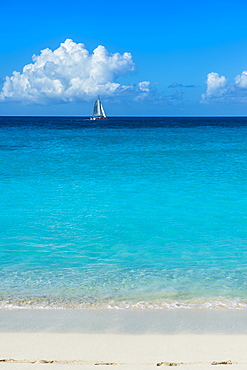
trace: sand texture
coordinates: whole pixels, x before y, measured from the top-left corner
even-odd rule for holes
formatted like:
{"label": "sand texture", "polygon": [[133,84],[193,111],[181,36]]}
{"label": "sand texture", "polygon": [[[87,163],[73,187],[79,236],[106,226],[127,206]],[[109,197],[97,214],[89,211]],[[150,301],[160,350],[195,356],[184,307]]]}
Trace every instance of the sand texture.
{"label": "sand texture", "polygon": [[[247,332],[244,324],[247,318],[245,311],[227,312],[222,311],[220,316],[217,311],[200,311],[190,312],[183,310],[175,312],[167,311],[142,311],[88,310],[71,311],[67,310],[0,310],[0,369],[54,369],[58,370],[83,369],[151,369],[176,367],[186,370],[193,370],[247,369]],[[214,330],[208,325],[215,320],[218,324]],[[160,321],[160,331],[156,328]],[[177,325],[174,321],[177,317]],[[167,331],[165,327],[167,322]]]}

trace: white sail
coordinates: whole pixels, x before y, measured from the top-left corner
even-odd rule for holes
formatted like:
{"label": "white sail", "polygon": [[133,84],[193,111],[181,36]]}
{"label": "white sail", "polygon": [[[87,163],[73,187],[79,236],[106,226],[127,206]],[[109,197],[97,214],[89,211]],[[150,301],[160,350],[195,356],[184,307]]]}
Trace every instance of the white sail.
{"label": "white sail", "polygon": [[100,116],[100,103],[99,99],[97,99],[94,105],[93,116],[96,117]]}
{"label": "white sail", "polygon": [[95,103],[94,106],[92,119],[101,119],[106,118],[106,115],[103,107],[99,97],[98,98]]}
{"label": "white sail", "polygon": [[102,103],[101,105],[101,112],[103,117],[106,118],[106,116]]}

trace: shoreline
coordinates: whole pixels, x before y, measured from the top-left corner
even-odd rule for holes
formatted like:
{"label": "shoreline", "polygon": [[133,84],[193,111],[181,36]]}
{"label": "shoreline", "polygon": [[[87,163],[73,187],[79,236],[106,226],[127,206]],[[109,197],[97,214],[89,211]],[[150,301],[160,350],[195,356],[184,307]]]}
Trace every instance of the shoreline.
{"label": "shoreline", "polygon": [[78,368],[89,369],[105,369],[107,365],[115,369],[154,369],[158,366],[179,366],[183,369],[207,370],[212,369],[212,365],[217,365],[217,369],[225,368],[227,364],[232,369],[247,369],[246,345],[247,341],[247,310],[127,310],[61,310],[19,309],[0,309],[0,316],[1,353],[0,362],[0,369],[49,369],[69,370]]}
{"label": "shoreline", "polygon": [[103,309],[138,310],[159,310],[190,309],[215,310],[221,309],[234,310],[243,310],[247,309],[247,299],[239,298],[225,298],[221,297],[192,299],[188,300],[145,300],[145,298],[141,300],[104,300],[86,301],[74,298],[74,297],[69,298],[67,297],[62,298],[46,297],[23,297],[16,298],[10,297],[1,299],[0,304],[0,309],[59,309],[86,310],[97,309],[105,310]]}

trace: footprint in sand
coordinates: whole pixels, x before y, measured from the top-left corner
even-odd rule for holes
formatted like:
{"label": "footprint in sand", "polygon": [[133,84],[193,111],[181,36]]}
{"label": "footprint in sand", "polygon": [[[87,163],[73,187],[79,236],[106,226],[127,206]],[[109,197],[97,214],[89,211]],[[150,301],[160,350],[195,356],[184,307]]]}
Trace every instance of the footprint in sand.
{"label": "footprint in sand", "polygon": [[226,360],[228,361],[224,361],[218,362],[214,361],[210,364],[213,365],[231,365],[235,363],[230,360]]}
{"label": "footprint in sand", "polygon": [[156,364],[158,365],[156,366],[178,366],[182,365],[182,363],[168,362],[161,362]]}
{"label": "footprint in sand", "polygon": [[104,362],[100,363],[95,363],[95,365],[118,365],[118,363]]}

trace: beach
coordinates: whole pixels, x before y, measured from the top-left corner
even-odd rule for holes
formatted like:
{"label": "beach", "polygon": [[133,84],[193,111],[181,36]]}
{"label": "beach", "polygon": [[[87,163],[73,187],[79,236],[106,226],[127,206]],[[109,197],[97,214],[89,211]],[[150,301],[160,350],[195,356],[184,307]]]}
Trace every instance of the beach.
{"label": "beach", "polygon": [[0,328],[1,334],[0,369],[94,369],[117,368],[126,369],[154,369],[158,367],[178,367],[182,369],[208,369],[217,368],[246,369],[247,365],[246,347],[247,343],[247,310],[186,310],[182,309],[172,310],[75,310],[1,309],[0,314]]}

